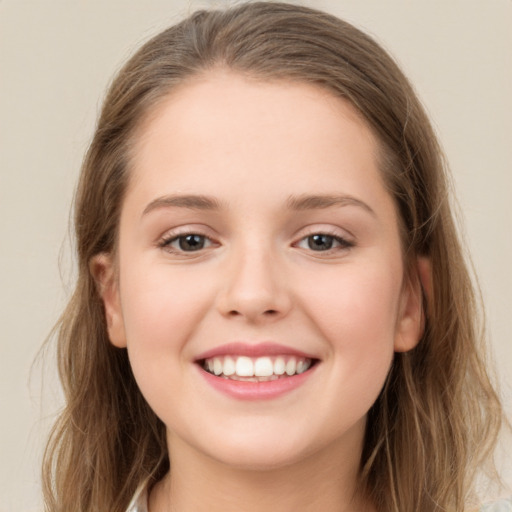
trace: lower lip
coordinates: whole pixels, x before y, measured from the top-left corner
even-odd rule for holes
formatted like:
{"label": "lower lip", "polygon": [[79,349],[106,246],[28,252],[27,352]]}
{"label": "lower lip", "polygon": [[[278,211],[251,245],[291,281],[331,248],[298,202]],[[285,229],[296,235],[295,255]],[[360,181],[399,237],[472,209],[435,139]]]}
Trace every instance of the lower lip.
{"label": "lower lip", "polygon": [[233,380],[215,376],[198,366],[199,371],[208,384],[217,390],[231,397],[242,400],[270,400],[291,392],[299,387],[312,375],[315,370],[317,365],[315,365],[303,373],[288,377],[277,379],[272,381],[252,382]]}

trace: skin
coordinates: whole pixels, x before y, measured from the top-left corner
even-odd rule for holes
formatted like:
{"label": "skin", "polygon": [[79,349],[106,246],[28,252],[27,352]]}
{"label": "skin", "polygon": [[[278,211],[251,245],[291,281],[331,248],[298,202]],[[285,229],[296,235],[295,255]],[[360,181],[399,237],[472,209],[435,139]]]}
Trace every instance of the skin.
{"label": "skin", "polygon": [[[159,104],[137,133],[130,185],[122,206],[117,254],[96,256],[91,268],[99,284],[105,305],[110,339],[115,346],[127,347],[134,374],[143,394],[167,428],[172,472],[154,488],[150,498],[150,512],[170,510],[247,511],[374,510],[355,490],[367,413],[382,388],[395,352],[414,348],[422,331],[420,286],[405,279],[396,208],[378,172],[376,139],[351,105],[316,86],[283,82],[261,83],[224,70],[215,70],[180,87]],[[320,362],[302,386],[272,400],[243,401],[224,395],[205,383],[194,360],[200,353],[235,340],[251,344],[270,340],[314,355]],[[290,208],[290,197],[301,200],[305,195],[345,197],[329,206]],[[208,196],[218,204],[215,209],[170,205],[176,196]],[[192,252],[180,250],[179,237],[190,233],[204,236],[204,249]],[[329,250],[312,250],[310,244],[314,233],[338,237]]]}

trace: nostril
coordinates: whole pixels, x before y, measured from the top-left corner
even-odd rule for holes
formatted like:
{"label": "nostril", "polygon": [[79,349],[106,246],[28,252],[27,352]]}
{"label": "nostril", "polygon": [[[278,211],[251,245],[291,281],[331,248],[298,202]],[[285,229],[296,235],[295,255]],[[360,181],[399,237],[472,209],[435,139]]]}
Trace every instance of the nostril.
{"label": "nostril", "polygon": [[268,316],[274,316],[279,313],[278,312],[278,311],[271,309],[272,310],[268,310],[264,311],[264,314]]}

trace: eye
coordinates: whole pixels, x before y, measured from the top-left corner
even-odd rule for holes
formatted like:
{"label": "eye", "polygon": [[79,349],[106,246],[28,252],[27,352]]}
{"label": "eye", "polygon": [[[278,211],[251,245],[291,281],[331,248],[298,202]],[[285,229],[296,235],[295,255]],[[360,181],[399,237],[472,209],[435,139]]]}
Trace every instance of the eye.
{"label": "eye", "polygon": [[196,252],[211,246],[212,242],[209,238],[203,235],[195,233],[189,233],[162,240],[161,247],[162,247],[173,252]]}
{"label": "eye", "polygon": [[352,247],[352,243],[346,240],[341,237],[324,233],[315,233],[300,240],[297,246],[301,248],[311,250],[317,252],[325,252],[338,249],[344,249]]}

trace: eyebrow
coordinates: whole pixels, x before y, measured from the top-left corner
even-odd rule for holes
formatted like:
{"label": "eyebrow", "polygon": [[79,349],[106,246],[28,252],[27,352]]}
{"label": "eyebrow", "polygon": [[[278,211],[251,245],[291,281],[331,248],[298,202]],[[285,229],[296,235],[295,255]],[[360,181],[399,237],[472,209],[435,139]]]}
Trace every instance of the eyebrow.
{"label": "eyebrow", "polygon": [[375,211],[366,203],[359,199],[349,195],[308,195],[295,196],[290,196],[287,201],[287,206],[293,210],[311,210],[324,209],[336,206],[355,206],[360,207],[374,216],[376,216]]}
{"label": "eyebrow", "polygon": [[[286,204],[289,209],[298,211],[305,210],[315,210],[326,209],[335,206],[355,206],[360,207],[374,216],[376,215],[373,209],[367,204],[359,199],[349,195],[305,195],[291,196],[287,199]],[[221,209],[222,205],[216,198],[203,195],[167,195],[155,199],[148,204],[143,212],[143,216],[156,209],[170,207],[175,207],[196,210],[217,210]]]}
{"label": "eyebrow", "polygon": [[201,195],[169,195],[160,197],[150,202],[143,211],[143,216],[152,211],[159,208],[171,207],[175,207],[199,210],[219,210],[221,206],[220,202],[216,199],[212,197]]}

